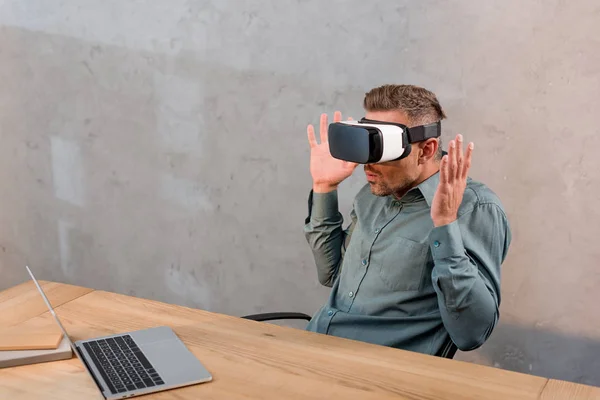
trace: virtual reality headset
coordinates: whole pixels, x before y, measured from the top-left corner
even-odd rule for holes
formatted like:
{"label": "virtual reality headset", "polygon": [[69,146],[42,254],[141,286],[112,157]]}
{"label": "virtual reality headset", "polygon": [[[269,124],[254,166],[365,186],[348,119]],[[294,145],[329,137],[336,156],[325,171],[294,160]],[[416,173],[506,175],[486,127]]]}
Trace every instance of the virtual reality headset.
{"label": "virtual reality headset", "polygon": [[378,163],[399,160],[409,155],[411,150],[411,144],[431,138],[438,138],[441,134],[441,123],[439,122],[409,128],[401,124],[370,120],[364,118],[359,121],[344,121],[330,124],[328,130],[328,137],[330,153],[334,158],[361,164]]}

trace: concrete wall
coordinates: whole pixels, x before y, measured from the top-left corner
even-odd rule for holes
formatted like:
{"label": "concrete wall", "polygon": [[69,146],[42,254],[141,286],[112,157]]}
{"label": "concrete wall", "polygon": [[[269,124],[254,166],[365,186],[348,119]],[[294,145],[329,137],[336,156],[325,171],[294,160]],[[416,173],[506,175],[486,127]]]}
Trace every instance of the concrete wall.
{"label": "concrete wall", "polygon": [[[600,385],[600,319],[596,311],[600,281],[598,270],[599,179],[597,98],[600,77],[599,24],[600,4],[596,1],[388,1],[169,1],[0,0],[0,290],[25,280],[25,262],[41,277],[237,315],[268,310],[314,311],[326,298],[328,290],[318,286],[312,259],[301,232],[310,182],[305,125],[317,122],[319,113],[338,109],[360,118],[362,94],[372,86],[390,82],[421,84],[437,92],[450,117],[445,126],[445,139],[459,132],[477,143],[472,175],[490,185],[503,199],[513,228],[514,244],[503,271],[502,323],[483,349],[457,357],[502,368]],[[354,194],[364,181],[359,171],[342,188],[342,206],[346,212]]]}

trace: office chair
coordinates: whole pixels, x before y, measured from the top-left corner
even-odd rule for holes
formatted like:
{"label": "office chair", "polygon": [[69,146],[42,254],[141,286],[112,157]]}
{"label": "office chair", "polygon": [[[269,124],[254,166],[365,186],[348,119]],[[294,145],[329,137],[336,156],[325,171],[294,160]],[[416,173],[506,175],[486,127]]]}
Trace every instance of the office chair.
{"label": "office chair", "polygon": [[242,318],[260,322],[276,320],[282,320],[286,319],[288,320],[292,319],[297,320],[304,320],[309,321],[311,320],[311,316],[302,313],[292,312],[278,312],[274,313],[270,313],[256,314],[244,316]]}
{"label": "office chair", "polygon": [[[240,318],[261,322],[276,320],[303,320],[310,321],[312,317],[304,313],[292,312],[276,312],[274,313],[267,313],[247,315]],[[441,350],[434,356],[450,359],[453,359],[458,349],[452,340],[448,338]]]}

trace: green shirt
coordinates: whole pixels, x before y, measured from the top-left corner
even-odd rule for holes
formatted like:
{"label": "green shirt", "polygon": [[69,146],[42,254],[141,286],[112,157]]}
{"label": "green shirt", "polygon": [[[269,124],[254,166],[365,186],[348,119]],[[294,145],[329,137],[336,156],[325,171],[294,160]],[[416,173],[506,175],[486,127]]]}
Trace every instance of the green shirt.
{"label": "green shirt", "polygon": [[311,331],[434,355],[442,354],[451,342],[464,351],[475,349],[484,343],[496,325],[499,317],[500,291],[500,268],[506,256],[511,240],[510,227],[498,197],[486,186],[469,178],[457,220],[445,226],[434,227],[430,214],[430,207],[439,182],[438,172],[400,198],[373,196],[367,183],[355,197],[351,213],[351,224],[344,230],[342,216],[338,209],[337,191],[326,193],[310,193],[309,214],[305,222],[305,235],[313,253],[320,283],[332,288],[328,301],[313,317],[307,327]]}

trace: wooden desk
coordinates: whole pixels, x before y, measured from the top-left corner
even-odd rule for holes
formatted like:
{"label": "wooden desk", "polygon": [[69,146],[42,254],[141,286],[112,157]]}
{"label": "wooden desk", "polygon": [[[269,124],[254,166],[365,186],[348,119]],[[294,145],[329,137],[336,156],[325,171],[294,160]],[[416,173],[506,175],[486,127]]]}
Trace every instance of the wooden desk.
{"label": "wooden desk", "polygon": [[543,400],[559,400],[566,399],[589,400],[600,400],[600,388],[593,387],[574,383],[551,379],[550,379],[544,389],[540,398]]}
{"label": "wooden desk", "polygon": [[[363,399],[555,399],[577,393],[587,395],[586,399],[595,398],[596,389],[498,369],[452,360],[444,359],[307,332],[300,330],[106,292],[43,281],[43,287],[49,289],[49,298],[70,335],[75,340],[163,325],[169,325],[214,376],[212,382],[146,396],[155,399]],[[0,370],[0,399],[102,399],[78,359],[67,360]],[[42,313],[43,302],[34,300],[37,293],[31,281],[0,293],[0,320],[24,326],[46,326],[54,323],[49,313]]]}

